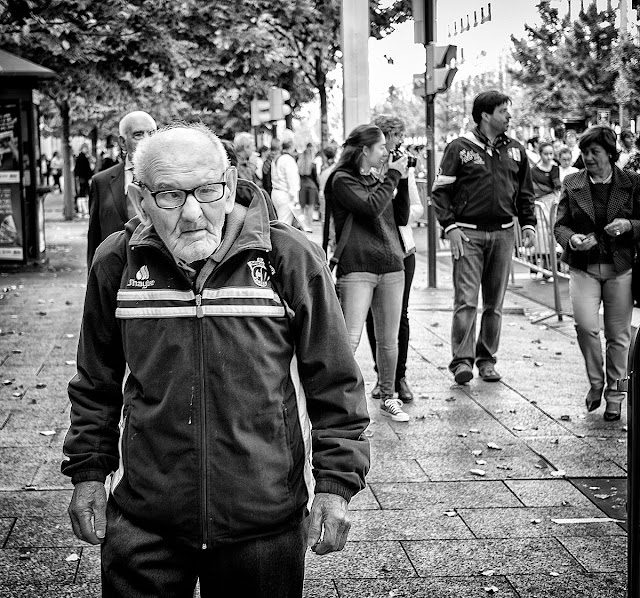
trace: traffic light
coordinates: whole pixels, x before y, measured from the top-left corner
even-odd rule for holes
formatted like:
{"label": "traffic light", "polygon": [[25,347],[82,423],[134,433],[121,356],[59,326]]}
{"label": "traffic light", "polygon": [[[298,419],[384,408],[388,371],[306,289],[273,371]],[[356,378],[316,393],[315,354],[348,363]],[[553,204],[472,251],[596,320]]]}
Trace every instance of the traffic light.
{"label": "traffic light", "polygon": [[412,13],[414,21],[414,43],[426,45],[435,38],[435,0],[412,0]]}
{"label": "traffic light", "polygon": [[453,45],[440,46],[436,46],[432,43],[427,46],[427,94],[431,95],[446,91],[451,85],[457,70],[455,63],[457,55],[457,46]]}
{"label": "traffic light", "polygon": [[270,102],[267,100],[261,100],[255,99],[251,101],[251,125],[255,127],[260,126],[261,124],[272,120],[270,112]]}
{"label": "traffic light", "polygon": [[275,87],[271,87],[269,91],[269,110],[272,121],[282,120],[291,113],[291,107],[286,103],[290,98],[290,93],[282,88]]}

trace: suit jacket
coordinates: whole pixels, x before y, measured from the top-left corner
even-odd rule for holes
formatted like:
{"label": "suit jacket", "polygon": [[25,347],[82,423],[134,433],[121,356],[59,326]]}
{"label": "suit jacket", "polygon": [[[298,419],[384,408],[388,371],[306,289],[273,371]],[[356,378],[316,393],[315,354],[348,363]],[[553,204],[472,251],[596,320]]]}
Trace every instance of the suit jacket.
{"label": "suit jacket", "polygon": [[[570,237],[577,233],[584,234],[595,232],[595,212],[590,187],[588,171],[585,169],[566,176],[564,181],[554,229],[555,237],[564,249],[562,259],[571,266],[581,270],[587,271],[589,259],[589,252],[573,250],[570,245]],[[612,255],[616,272],[622,272],[632,267],[634,259],[635,247],[640,239],[640,175],[619,169],[614,165],[610,193],[607,205],[607,222],[609,223],[616,218],[623,218],[630,221],[632,229],[618,237],[612,237]]]}
{"label": "suit jacket", "polygon": [[124,225],[129,219],[127,207],[127,199],[124,189],[124,175],[125,161],[120,163],[97,174],[92,178],[89,196],[89,209],[90,215],[88,233],[87,262],[89,268],[96,249],[103,240],[112,233],[124,229]]}

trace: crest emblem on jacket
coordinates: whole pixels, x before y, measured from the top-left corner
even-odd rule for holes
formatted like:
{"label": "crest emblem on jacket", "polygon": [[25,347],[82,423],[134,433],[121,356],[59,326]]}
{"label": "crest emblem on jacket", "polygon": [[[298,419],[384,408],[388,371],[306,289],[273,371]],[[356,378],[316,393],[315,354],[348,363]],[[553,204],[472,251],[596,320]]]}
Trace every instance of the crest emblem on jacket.
{"label": "crest emblem on jacket", "polygon": [[251,275],[254,282],[258,287],[265,288],[267,285],[268,277],[268,273],[265,262],[264,258],[260,257],[255,260],[247,262],[247,264],[251,271]]}
{"label": "crest emblem on jacket", "polygon": [[466,149],[462,149],[460,152],[460,160],[462,164],[465,164],[471,162],[478,165],[484,165],[485,163],[482,157],[475,151]]}

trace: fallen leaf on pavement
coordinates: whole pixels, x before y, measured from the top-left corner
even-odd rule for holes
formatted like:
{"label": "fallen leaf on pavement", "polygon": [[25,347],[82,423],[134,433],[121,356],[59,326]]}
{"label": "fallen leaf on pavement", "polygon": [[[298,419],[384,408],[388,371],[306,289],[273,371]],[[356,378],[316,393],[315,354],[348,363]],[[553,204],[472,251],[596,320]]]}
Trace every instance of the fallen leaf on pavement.
{"label": "fallen leaf on pavement", "polygon": [[481,469],[471,469],[470,472],[472,474],[481,477],[486,475],[486,471]]}
{"label": "fallen leaf on pavement", "polygon": [[491,442],[487,443],[487,445],[488,449],[498,450],[503,450],[503,448],[495,443]]}

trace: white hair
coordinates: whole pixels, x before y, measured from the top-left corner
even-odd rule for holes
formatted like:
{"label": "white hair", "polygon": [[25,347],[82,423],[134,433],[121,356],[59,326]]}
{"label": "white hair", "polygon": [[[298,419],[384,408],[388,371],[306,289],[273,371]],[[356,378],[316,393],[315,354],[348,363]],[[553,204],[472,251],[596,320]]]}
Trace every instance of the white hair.
{"label": "white hair", "polygon": [[151,120],[155,126],[156,122],[147,112],[143,111],[134,111],[127,114],[120,120],[119,125],[119,136],[124,137],[126,136],[129,127],[129,123],[133,120],[139,118],[147,118]]}
{"label": "white hair", "polygon": [[203,141],[212,145],[211,160],[212,166],[221,165],[223,170],[227,169],[229,165],[228,157],[221,141],[207,126],[201,123],[174,122],[160,129],[152,136],[146,137],[138,144],[133,161],[135,179],[142,182],[149,182],[158,165],[157,158],[166,149],[166,145],[172,141],[188,142],[194,146]]}
{"label": "white hair", "polygon": [[250,133],[246,132],[240,132],[235,135],[233,143],[236,151],[242,151],[246,149],[251,148],[253,144],[253,137]]}

